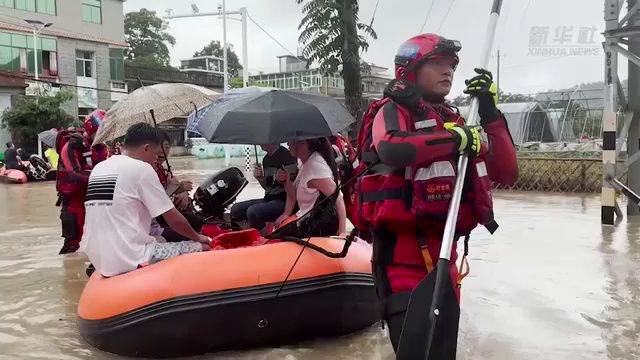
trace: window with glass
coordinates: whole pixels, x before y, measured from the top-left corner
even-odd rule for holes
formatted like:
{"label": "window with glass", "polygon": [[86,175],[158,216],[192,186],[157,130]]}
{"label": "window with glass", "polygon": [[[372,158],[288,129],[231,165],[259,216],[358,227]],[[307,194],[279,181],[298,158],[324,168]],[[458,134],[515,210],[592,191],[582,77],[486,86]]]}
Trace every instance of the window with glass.
{"label": "window with glass", "polygon": [[86,118],[86,117],[94,111],[96,110],[92,108],[87,108],[79,107],[78,110],[78,118],[82,123]]}
{"label": "window with glass", "polygon": [[30,11],[35,12],[36,8],[36,1],[34,0],[15,0],[15,8],[19,10]]}
{"label": "window with glass", "polygon": [[[25,73],[31,74],[35,73],[35,65],[33,47],[33,37],[22,34],[0,32],[0,70]],[[37,45],[38,57],[38,73],[44,76],[58,76],[57,67],[57,43],[56,39],[43,37],[38,37]]]}
{"label": "window with glass", "polygon": [[94,77],[95,73],[94,64],[94,56],[93,52],[83,51],[76,51],[76,72],[77,76],[82,77]]}
{"label": "window with glass", "polygon": [[52,15],[56,16],[56,0],[0,0],[0,6],[9,8],[13,8],[19,10],[35,12]]}
{"label": "window with glass", "polygon": [[110,66],[111,80],[116,81],[124,81],[124,58],[123,49],[109,49],[110,59]]}
{"label": "window with glass", "polygon": [[101,0],[82,0],[82,19],[86,22],[101,24],[102,23],[101,10]]}
{"label": "window with glass", "polygon": [[36,11],[40,13],[48,14],[52,15],[56,15],[56,0],[37,0],[36,5]]}

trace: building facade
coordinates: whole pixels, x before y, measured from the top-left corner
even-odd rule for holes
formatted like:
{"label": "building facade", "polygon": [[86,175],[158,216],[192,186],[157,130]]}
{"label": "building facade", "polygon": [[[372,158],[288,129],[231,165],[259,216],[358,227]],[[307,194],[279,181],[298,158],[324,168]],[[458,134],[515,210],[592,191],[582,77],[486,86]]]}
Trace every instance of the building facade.
{"label": "building facade", "polygon": [[[271,87],[286,90],[298,90],[314,92],[342,99],[344,98],[344,79],[338,74],[322,74],[319,69],[308,68],[306,64],[306,59],[289,55],[278,56],[279,64],[279,72],[275,73],[262,73],[250,76],[250,82],[260,86]],[[363,96],[364,99],[378,99],[382,97],[383,90],[391,79],[387,72],[387,68],[370,64],[363,68],[361,76]]]}
{"label": "building facade", "polygon": [[185,72],[200,72],[220,75],[221,77],[224,73],[224,59],[218,57],[212,56],[199,56],[195,57],[181,60],[180,71]]}
{"label": "building facade", "polygon": [[[127,94],[124,72],[124,50],[127,46],[124,35],[123,0],[0,0],[0,71],[25,78],[27,85],[26,94],[30,95],[43,88],[54,92],[66,87],[73,91],[74,99],[64,105],[65,111],[77,117],[82,118],[97,108],[107,109]],[[37,34],[34,53],[34,33],[36,29],[41,31]],[[39,81],[34,80],[36,68],[38,73]]]}

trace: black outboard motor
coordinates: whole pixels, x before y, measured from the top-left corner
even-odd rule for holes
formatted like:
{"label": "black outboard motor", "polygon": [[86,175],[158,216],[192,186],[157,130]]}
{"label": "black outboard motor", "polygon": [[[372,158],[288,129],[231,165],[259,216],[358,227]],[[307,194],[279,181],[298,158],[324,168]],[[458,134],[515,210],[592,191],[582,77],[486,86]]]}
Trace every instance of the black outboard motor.
{"label": "black outboard motor", "polygon": [[244,176],[241,170],[235,167],[230,167],[211,176],[201,184],[195,192],[194,197],[194,201],[201,211],[207,218],[222,219],[226,208],[233,203],[239,194],[247,185],[248,181]]}
{"label": "black outboard motor", "polygon": [[29,169],[29,173],[27,175],[35,180],[45,180],[47,177],[47,173],[50,169],[49,164],[37,155],[34,154],[29,157],[29,161],[31,165]]}

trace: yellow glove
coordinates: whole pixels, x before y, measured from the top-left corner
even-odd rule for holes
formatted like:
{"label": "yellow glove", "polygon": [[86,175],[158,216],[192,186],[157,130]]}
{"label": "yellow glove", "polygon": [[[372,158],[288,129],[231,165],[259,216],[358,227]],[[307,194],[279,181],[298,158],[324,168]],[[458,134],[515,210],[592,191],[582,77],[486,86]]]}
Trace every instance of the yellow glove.
{"label": "yellow glove", "polygon": [[476,127],[460,126],[452,122],[448,122],[444,124],[445,129],[452,134],[456,143],[458,152],[463,153],[472,158],[476,157],[480,153],[481,145],[480,128]]}
{"label": "yellow glove", "polygon": [[484,126],[498,119],[499,117],[499,112],[496,106],[498,102],[497,93],[497,86],[493,81],[492,73],[484,69],[476,68],[475,71],[478,75],[468,80],[465,80],[466,88],[462,93],[477,97],[479,102],[479,107],[478,112],[480,116],[480,124]]}

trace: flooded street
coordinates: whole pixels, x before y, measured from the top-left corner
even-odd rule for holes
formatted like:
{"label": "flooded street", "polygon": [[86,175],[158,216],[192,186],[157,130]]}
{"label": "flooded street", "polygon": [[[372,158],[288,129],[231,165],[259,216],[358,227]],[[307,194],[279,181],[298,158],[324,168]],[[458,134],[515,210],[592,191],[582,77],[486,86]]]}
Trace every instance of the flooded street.
{"label": "flooded street", "polygon": [[[501,226],[494,237],[480,229],[473,236],[470,245],[471,274],[464,280],[463,289],[459,359],[640,359],[640,222],[625,220],[615,228],[601,228],[600,223],[600,201],[598,196],[560,195],[502,192],[496,194],[496,213]],[[54,183],[35,183],[23,185],[0,184],[0,316],[0,359],[121,359],[92,348],[79,335],[76,323],[76,306],[87,279],[85,274],[86,258],[80,254],[57,256],[62,243],[60,236],[59,209],[54,206],[56,196]],[[198,359],[393,359],[392,350],[382,326],[376,325],[368,330],[338,339],[327,339],[275,349],[266,349],[205,355]],[[196,186],[209,174],[222,167],[222,161],[173,160],[172,165],[177,175],[193,180]],[[258,186],[252,182],[238,200],[261,196]],[[244,159],[234,159],[236,165],[244,170]]]}

